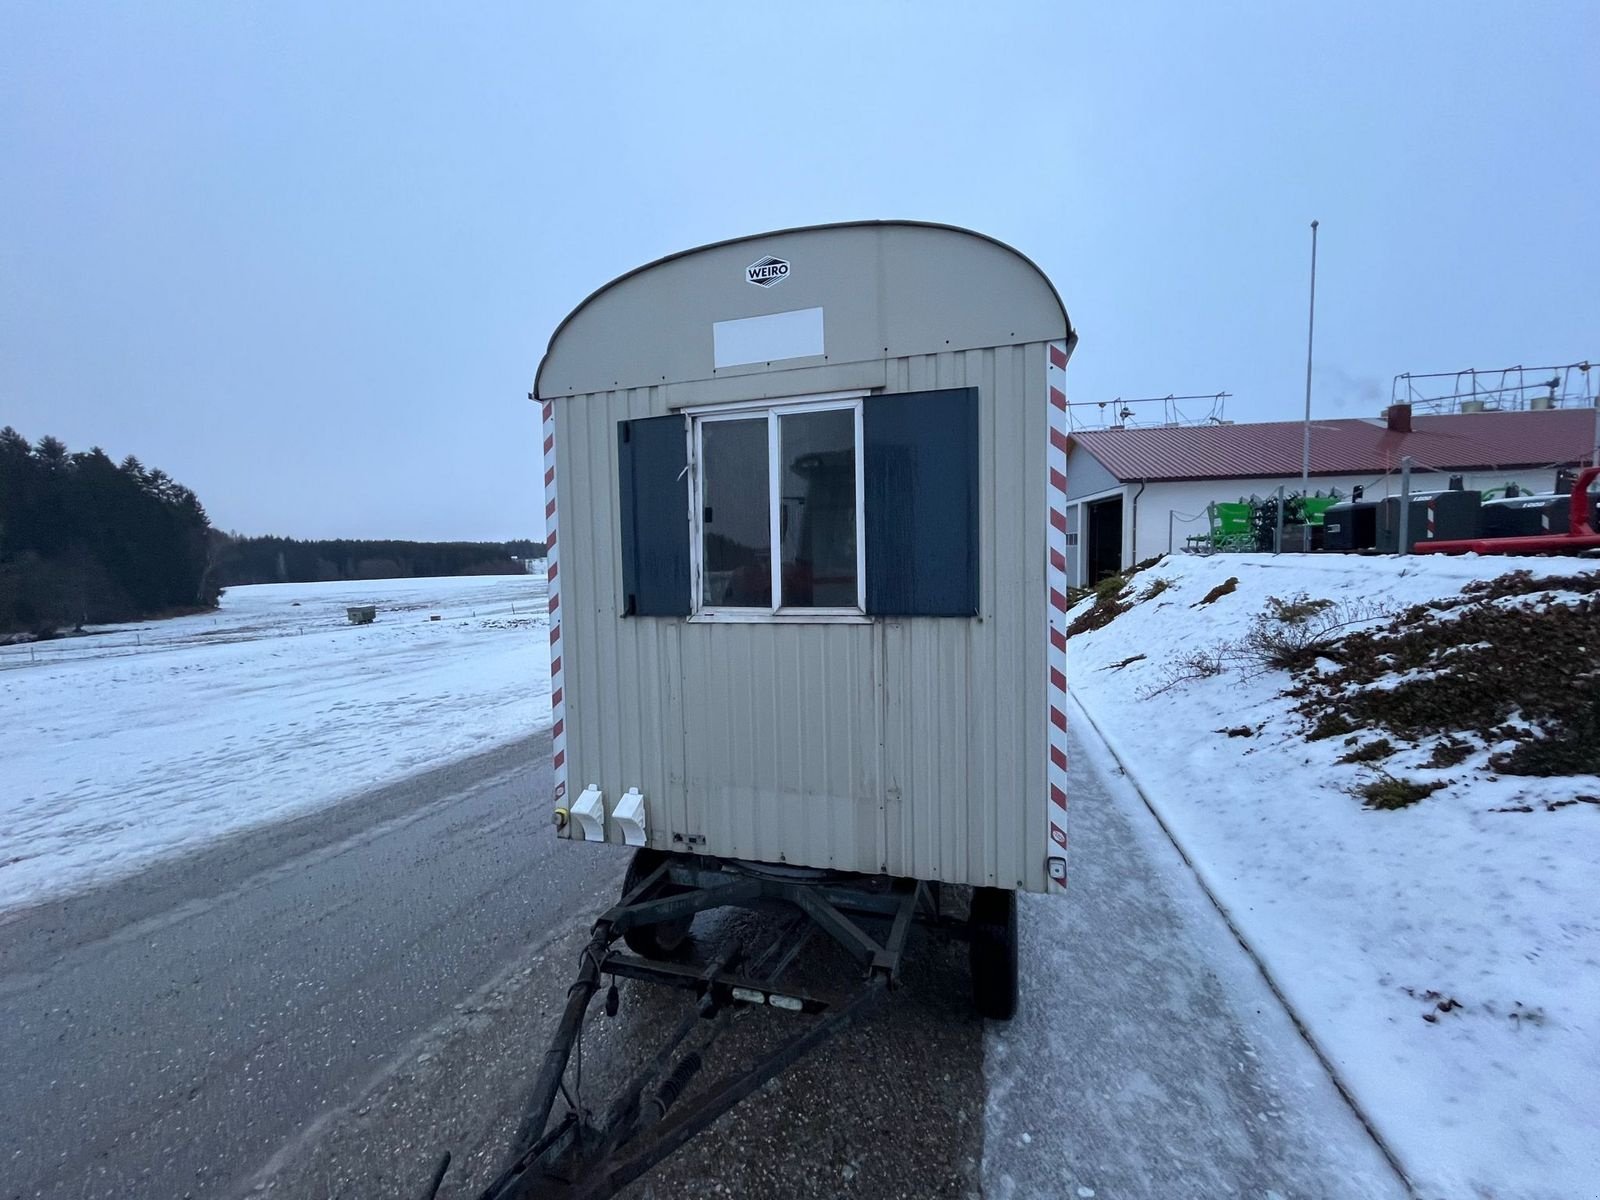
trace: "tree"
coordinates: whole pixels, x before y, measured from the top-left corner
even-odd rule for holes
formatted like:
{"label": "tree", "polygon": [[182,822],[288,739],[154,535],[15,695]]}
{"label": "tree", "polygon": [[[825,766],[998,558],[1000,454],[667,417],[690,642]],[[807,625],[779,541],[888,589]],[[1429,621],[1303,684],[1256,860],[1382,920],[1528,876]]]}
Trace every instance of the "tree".
{"label": "tree", "polygon": [[206,512],[195,494],[161,471],[148,471],[131,455],[118,467],[99,447],[73,455],[59,439],[45,435],[32,447],[15,429],[0,430],[0,630],[131,619],[216,602],[219,554]]}
{"label": "tree", "polygon": [[47,470],[59,470],[66,466],[68,459],[67,447],[64,443],[52,436],[47,435],[39,439],[36,449],[36,457]]}

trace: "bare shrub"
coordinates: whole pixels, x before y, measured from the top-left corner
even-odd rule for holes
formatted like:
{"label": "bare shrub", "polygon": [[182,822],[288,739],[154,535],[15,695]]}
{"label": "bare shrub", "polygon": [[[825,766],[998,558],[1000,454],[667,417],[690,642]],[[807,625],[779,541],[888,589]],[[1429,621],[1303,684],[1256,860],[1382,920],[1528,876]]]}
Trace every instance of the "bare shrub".
{"label": "bare shrub", "polygon": [[1426,783],[1394,777],[1385,773],[1369,783],[1357,789],[1357,793],[1363,797],[1366,808],[1391,811],[1412,806],[1445,786],[1446,782],[1440,781]]}
{"label": "bare shrub", "polygon": [[1514,745],[1492,756],[1487,766],[1496,773],[1547,777],[1600,774],[1600,674],[1593,649],[1600,644],[1600,594],[1550,606],[1483,604],[1461,606],[1451,621],[1407,615],[1384,629],[1348,633],[1333,650],[1337,671],[1302,674],[1305,689],[1296,708],[1319,725],[1332,713],[1351,727],[1370,727],[1412,742],[1434,737],[1452,739],[1429,762],[1448,766],[1467,737],[1487,745],[1509,741]]}
{"label": "bare shrub", "polygon": [[1147,656],[1143,653],[1139,653],[1101,668],[1102,671],[1116,671],[1121,670],[1136,662],[1145,660]]}
{"label": "bare shrub", "polygon": [[1356,747],[1337,759],[1341,763],[1373,763],[1393,755],[1398,748],[1388,739],[1383,737]]}
{"label": "bare shrub", "polygon": [[1258,672],[1270,669],[1296,671],[1308,669],[1321,657],[1338,658],[1333,645],[1351,626],[1393,616],[1393,611],[1376,602],[1364,600],[1331,601],[1310,599],[1304,592],[1287,599],[1269,597],[1266,611],[1255,616],[1247,635],[1235,646],[1241,665]]}
{"label": "bare shrub", "polygon": [[1069,639],[1083,633],[1103,628],[1120,615],[1128,611],[1131,606],[1126,597],[1129,586],[1127,579],[1121,575],[1113,575],[1099,581],[1093,589],[1095,599],[1093,605],[1075,619],[1068,628],[1067,635]]}
{"label": "bare shrub", "polygon": [[1184,683],[1218,676],[1226,673],[1230,651],[1226,645],[1208,649],[1190,650],[1164,669],[1158,682],[1140,693],[1140,699],[1149,699],[1163,694]]}
{"label": "bare shrub", "polygon": [[1190,607],[1198,607],[1210,605],[1225,595],[1233,593],[1236,589],[1239,581],[1237,577],[1232,577],[1210,590],[1205,597]]}
{"label": "bare shrub", "polygon": [[1355,732],[1359,728],[1340,712],[1323,713],[1306,734],[1306,741],[1318,741]]}
{"label": "bare shrub", "polygon": [[1444,769],[1458,765],[1473,753],[1473,746],[1468,742],[1452,735],[1447,735],[1433,746],[1431,757],[1423,765],[1433,769]]}
{"label": "bare shrub", "polygon": [[1172,586],[1172,580],[1165,578],[1161,578],[1152,582],[1139,597],[1140,602],[1147,602],[1156,598]]}
{"label": "bare shrub", "polygon": [[1299,592],[1287,599],[1271,595],[1267,600],[1267,615],[1280,622],[1287,624],[1300,624],[1335,605],[1334,601],[1327,599],[1311,599],[1307,593]]}

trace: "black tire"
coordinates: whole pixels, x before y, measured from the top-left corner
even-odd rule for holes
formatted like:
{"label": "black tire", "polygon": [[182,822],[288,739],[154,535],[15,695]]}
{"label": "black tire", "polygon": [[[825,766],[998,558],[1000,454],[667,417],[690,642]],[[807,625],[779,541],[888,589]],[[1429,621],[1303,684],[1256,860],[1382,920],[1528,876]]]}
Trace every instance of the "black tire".
{"label": "black tire", "polygon": [[[693,922],[693,915],[675,920],[630,928],[623,933],[623,940],[632,951],[642,957],[654,960],[671,959],[677,955],[688,939]],[[635,854],[626,873],[621,894],[626,897],[670,856],[663,852],[642,847]],[[656,887],[650,898],[654,899],[678,893],[684,889],[667,884]]]}
{"label": "black tire", "polygon": [[993,1020],[1009,1020],[1015,1015],[1018,993],[1018,950],[1016,893],[994,888],[976,888],[973,893],[969,917],[969,959],[974,1007],[980,1016]]}

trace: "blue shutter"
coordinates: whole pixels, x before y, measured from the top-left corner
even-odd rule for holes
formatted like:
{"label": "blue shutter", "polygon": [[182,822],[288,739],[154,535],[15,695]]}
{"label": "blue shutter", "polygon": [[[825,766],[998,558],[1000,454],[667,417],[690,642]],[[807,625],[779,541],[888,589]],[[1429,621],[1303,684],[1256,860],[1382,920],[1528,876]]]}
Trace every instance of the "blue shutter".
{"label": "blue shutter", "polygon": [[870,396],[863,401],[866,610],[872,615],[970,617],[978,614],[979,580],[978,512],[979,392],[974,388]]}
{"label": "blue shutter", "polygon": [[691,584],[686,422],[683,416],[673,415],[618,422],[619,508],[623,577],[622,616],[688,616],[691,604]]}

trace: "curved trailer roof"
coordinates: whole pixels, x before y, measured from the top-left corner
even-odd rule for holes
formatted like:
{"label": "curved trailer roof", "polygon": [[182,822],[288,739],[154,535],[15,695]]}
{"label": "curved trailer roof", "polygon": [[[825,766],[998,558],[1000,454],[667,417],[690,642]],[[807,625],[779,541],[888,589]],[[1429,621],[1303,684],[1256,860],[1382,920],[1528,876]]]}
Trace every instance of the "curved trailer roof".
{"label": "curved trailer roof", "polygon": [[[1067,339],[1069,353],[1076,336],[1055,286],[1029,258],[994,238],[956,226],[910,221],[865,221],[792,228],[719,242],[671,255],[626,273],[592,293],[555,329],[535,380],[536,399],[797,368]],[[719,361],[714,328],[754,318],[815,313],[816,328],[818,353],[730,365]],[[785,264],[782,277],[763,286],[749,280],[748,271],[769,258]]]}

